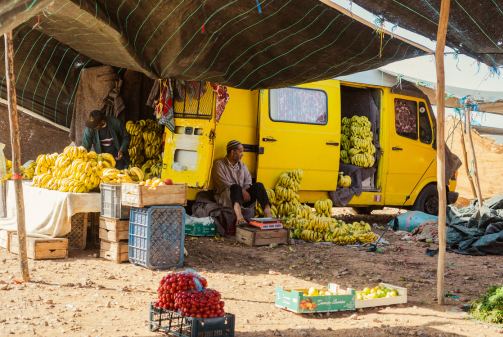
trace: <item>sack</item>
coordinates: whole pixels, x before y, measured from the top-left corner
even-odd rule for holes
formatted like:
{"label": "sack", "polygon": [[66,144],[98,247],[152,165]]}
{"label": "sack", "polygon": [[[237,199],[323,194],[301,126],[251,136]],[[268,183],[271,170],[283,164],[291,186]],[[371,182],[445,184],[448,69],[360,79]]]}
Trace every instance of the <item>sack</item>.
{"label": "sack", "polygon": [[[403,214],[397,217],[399,224],[399,230],[411,232],[422,223],[427,220],[433,219],[438,220],[438,216],[432,215],[425,213],[417,211],[412,211]],[[389,226],[393,226],[393,221],[391,221]]]}

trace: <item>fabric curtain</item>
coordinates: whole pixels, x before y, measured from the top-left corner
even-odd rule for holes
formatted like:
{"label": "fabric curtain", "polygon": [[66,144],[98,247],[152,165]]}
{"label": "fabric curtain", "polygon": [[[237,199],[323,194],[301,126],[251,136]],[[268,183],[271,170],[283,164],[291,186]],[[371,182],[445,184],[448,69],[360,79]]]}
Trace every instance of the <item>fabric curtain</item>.
{"label": "fabric curtain", "polygon": [[316,124],[326,124],[327,120],[327,98],[326,93],[320,90],[315,90],[295,88],[286,88],[282,89],[276,89],[271,91],[277,98],[277,105],[271,108],[276,110],[276,113],[273,112],[272,118],[277,121],[300,122]]}

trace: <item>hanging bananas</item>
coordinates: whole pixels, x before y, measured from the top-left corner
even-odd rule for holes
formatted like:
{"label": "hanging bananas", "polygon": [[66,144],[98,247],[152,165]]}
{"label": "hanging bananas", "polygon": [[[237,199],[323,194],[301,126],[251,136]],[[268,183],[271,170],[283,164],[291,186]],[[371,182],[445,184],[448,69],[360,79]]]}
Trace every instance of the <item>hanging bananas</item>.
{"label": "hanging bananas", "polygon": [[350,187],[351,185],[351,177],[346,175],[346,177],[343,172],[339,172],[338,182],[338,186],[341,187]]}
{"label": "hanging bananas", "polygon": [[341,146],[340,160],[345,163],[351,163],[351,164],[363,167],[372,167],[375,162],[374,156],[376,149],[373,143],[373,134],[371,130],[371,123],[366,116],[355,116],[350,119],[343,117],[342,122]]}
{"label": "hanging bananas", "polygon": [[141,167],[145,162],[146,157],[150,159],[160,156],[162,147],[162,135],[164,130],[163,127],[153,120],[141,120],[136,122],[128,121],[126,124],[126,129],[131,135],[131,142],[128,150],[131,160],[131,167]]}

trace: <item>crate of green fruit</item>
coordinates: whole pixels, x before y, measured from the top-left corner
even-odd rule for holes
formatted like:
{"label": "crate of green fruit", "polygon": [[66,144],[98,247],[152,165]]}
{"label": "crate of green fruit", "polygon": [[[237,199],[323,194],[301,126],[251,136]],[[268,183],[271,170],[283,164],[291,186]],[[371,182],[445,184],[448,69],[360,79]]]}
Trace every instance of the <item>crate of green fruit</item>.
{"label": "crate of green fruit", "polygon": [[350,288],[346,290],[341,289],[337,284],[329,284],[328,289],[321,289],[319,290],[315,288],[305,289],[285,289],[279,286],[276,287],[275,306],[281,308],[297,313],[331,312],[346,310],[355,310],[355,290]]}
{"label": "crate of green fruit", "polygon": [[382,306],[387,306],[397,304],[402,304],[407,303],[407,289],[405,288],[383,283],[380,283],[379,285],[373,288],[366,288],[362,291],[356,291],[356,303],[355,305],[356,309],[363,308]]}
{"label": "crate of green fruit", "polygon": [[197,223],[186,224],[185,227],[185,234],[191,236],[215,236],[215,224],[213,223],[199,223],[195,222]]}

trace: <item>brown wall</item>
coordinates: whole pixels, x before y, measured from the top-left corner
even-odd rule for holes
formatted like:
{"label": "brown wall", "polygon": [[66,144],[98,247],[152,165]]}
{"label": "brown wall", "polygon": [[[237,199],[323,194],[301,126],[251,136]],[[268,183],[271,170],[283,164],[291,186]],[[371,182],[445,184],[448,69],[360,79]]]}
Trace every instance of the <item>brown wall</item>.
{"label": "brown wall", "polygon": [[[35,160],[41,154],[45,154],[57,152],[61,153],[65,147],[70,144],[69,133],[33,117],[18,110],[21,147],[21,163],[22,165],[29,160]],[[7,159],[12,160],[12,152],[10,138],[10,131],[9,116],[7,106],[0,104],[0,142],[6,144],[4,152]]]}

